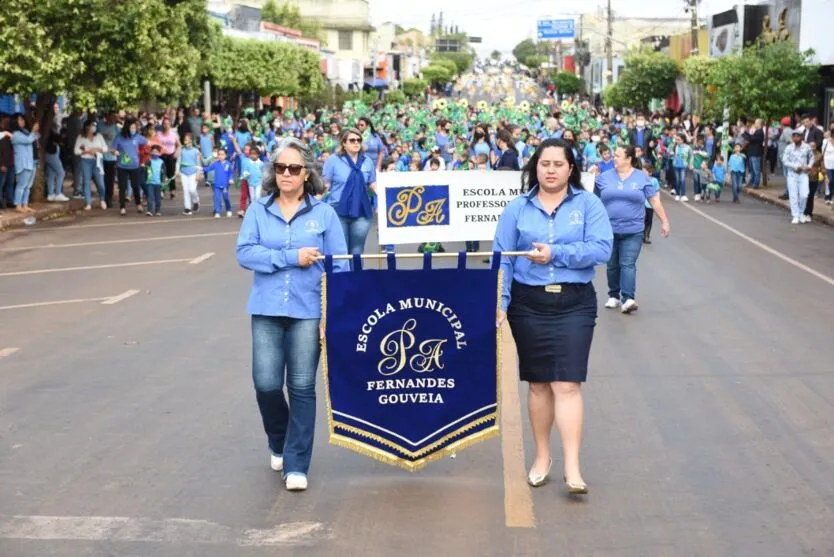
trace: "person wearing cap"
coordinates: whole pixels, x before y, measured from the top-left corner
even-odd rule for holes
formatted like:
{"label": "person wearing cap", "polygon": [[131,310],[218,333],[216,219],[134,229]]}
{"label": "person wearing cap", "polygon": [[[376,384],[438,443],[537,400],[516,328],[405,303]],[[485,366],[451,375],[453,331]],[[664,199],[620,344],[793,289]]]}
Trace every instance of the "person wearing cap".
{"label": "person wearing cap", "polygon": [[792,143],[786,147],[781,159],[786,172],[788,192],[792,216],[792,224],[799,224],[810,222],[809,218],[804,215],[805,207],[809,192],[809,177],[808,173],[812,164],[812,154],[810,146],[802,141],[802,132],[795,129],[792,133]]}

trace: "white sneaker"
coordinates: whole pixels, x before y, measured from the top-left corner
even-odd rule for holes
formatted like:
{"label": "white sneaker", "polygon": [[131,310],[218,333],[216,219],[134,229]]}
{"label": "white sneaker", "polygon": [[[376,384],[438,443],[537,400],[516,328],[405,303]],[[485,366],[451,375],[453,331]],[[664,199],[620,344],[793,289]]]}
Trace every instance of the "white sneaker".
{"label": "white sneaker", "polygon": [[606,303],[604,307],[610,309],[614,309],[618,307],[620,303],[620,302],[617,298],[611,297],[610,297]]}
{"label": "white sneaker", "polygon": [[813,219],[810,216],[806,215],[802,215],[801,220],[802,223],[811,223]]}
{"label": "white sneaker", "polygon": [[688,202],[689,200],[687,196],[685,195],[683,196],[681,196],[680,200],[684,202]]}
{"label": "white sneaker", "polygon": [[231,211],[227,211],[226,213],[226,217],[228,218],[232,218],[233,216],[232,212]]}
{"label": "white sneaker", "polygon": [[303,491],[307,489],[308,485],[308,481],[306,475],[299,473],[291,473],[286,476],[285,483],[286,489],[289,491]]}
{"label": "white sneaker", "polygon": [[67,202],[71,200],[62,193],[60,193],[55,196],[55,201],[58,202]]}
{"label": "white sneaker", "polygon": [[795,225],[800,223],[799,219],[795,217],[794,217],[790,223]]}
{"label": "white sneaker", "polygon": [[107,205],[105,201],[101,201],[100,203],[100,207],[102,210],[106,210],[107,209]]}
{"label": "white sneaker", "polygon": [[676,195],[675,198],[676,201],[680,201],[681,199],[682,198],[678,195]]}
{"label": "white sneaker", "polygon": [[701,200],[701,196],[700,194],[696,194],[694,198],[695,201],[699,201]]}
{"label": "white sneaker", "polygon": [[215,213],[214,216],[214,218],[221,218],[221,215],[219,213]]}
{"label": "white sneaker", "polygon": [[277,471],[283,471],[283,457],[281,456],[271,455],[270,460],[270,466],[272,470]]}
{"label": "white sneaker", "polygon": [[622,313],[626,314],[630,314],[638,309],[638,305],[636,301],[632,299],[627,299],[623,305],[621,309]]}
{"label": "white sneaker", "polygon": [[55,202],[56,200],[56,195],[52,194],[51,194],[47,196],[47,201],[50,202]]}

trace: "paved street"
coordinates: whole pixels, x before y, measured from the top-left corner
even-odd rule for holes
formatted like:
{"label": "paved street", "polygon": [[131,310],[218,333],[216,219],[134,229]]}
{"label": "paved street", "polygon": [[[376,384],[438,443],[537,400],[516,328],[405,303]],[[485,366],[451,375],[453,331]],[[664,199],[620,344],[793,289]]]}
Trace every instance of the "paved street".
{"label": "paved street", "polygon": [[[601,309],[586,392],[584,475],[592,490],[586,501],[568,499],[559,480],[532,492],[523,481],[532,450],[523,390],[511,379],[504,384],[503,435],[411,474],[327,444],[324,405],[320,404],[310,490],[302,494],[285,492],[279,474],[271,471],[250,377],[249,324],[244,308],[251,277],[234,262],[234,243],[239,220],[206,218],[179,216],[169,201],[163,217],[95,215],[0,234],[0,555],[4,557],[358,555],[775,556],[834,555],[834,303],[834,230],[819,224],[792,227],[784,210],[745,197],[740,205],[681,205],[664,196],[672,224],[671,239],[656,238],[640,257],[638,283],[639,312],[631,317]],[[601,301],[607,292],[602,268],[595,283]]]}

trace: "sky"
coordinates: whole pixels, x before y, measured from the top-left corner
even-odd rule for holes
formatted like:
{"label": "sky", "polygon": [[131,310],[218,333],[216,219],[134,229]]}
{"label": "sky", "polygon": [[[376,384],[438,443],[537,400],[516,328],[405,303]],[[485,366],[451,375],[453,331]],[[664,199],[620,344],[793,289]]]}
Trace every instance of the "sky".
{"label": "sky", "polygon": [[[580,4],[582,13],[594,13],[598,7],[604,9],[605,3],[599,0],[592,0],[580,3],[573,0],[518,0],[514,2],[505,0],[425,0],[413,1],[391,0],[369,0],[371,21],[374,26],[389,21],[407,28],[416,27],[427,33],[432,13],[438,13],[443,10],[445,23],[454,23],[471,36],[483,37],[483,44],[473,44],[480,56],[488,56],[494,49],[509,54],[518,42],[535,36],[537,19],[566,19],[578,14]],[[669,0],[662,2],[647,0],[612,0],[612,10],[615,16],[634,17],[688,17],[684,11],[686,0]],[[699,12],[701,18],[730,8],[742,0],[699,0]]]}

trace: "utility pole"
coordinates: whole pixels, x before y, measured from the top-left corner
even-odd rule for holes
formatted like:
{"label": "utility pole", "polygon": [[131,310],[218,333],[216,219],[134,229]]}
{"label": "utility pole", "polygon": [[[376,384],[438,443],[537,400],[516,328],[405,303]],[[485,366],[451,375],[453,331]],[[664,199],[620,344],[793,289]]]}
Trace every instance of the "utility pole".
{"label": "utility pole", "polygon": [[691,14],[691,56],[696,56],[700,54],[698,41],[699,31],[699,26],[697,6],[698,0],[688,0]]}
{"label": "utility pole", "polygon": [[613,53],[612,46],[613,24],[613,20],[611,6],[611,0],[608,0],[607,5],[607,30],[605,44],[607,72],[607,82],[609,85],[613,83]]}

